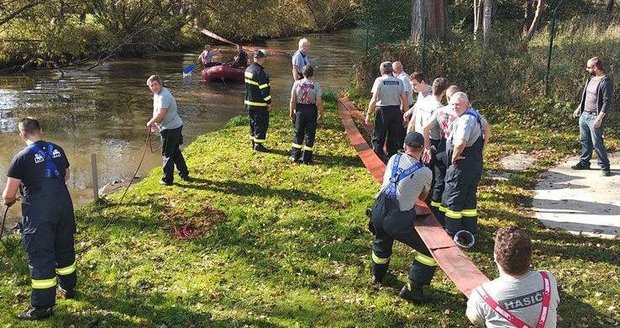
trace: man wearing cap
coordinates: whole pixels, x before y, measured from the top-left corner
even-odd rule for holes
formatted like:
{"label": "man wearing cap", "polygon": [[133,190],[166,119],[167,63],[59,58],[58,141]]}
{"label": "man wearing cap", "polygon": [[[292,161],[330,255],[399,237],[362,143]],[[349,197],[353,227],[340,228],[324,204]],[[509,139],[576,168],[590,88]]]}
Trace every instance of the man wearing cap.
{"label": "man wearing cap", "polygon": [[414,260],[408,275],[408,283],[400,290],[400,297],[413,302],[424,302],[423,286],[430,284],[437,265],[430,252],[414,228],[415,210],[414,206],[416,199],[425,199],[430,191],[432,175],[431,170],[419,161],[423,152],[424,138],[419,132],[411,132],[405,137],[404,146],[404,153],[399,153],[391,157],[387,164],[381,189],[378,193],[371,211],[371,219],[374,237],[372,255],[372,284],[381,284],[388,270],[394,240],[398,240],[415,250]]}
{"label": "man wearing cap", "polygon": [[310,64],[310,60],[307,54],[308,54],[310,43],[307,38],[301,38],[298,43],[298,50],[293,54],[292,59],[292,72],[293,80],[300,80],[304,78],[302,73],[304,67]]}
{"label": "man wearing cap", "polygon": [[446,171],[445,182],[445,187],[442,199],[442,206],[446,209],[445,216],[445,224],[448,235],[453,236],[462,230],[468,231],[474,237],[472,241],[461,241],[462,244],[473,244],[478,229],[477,220],[478,215],[476,194],[478,185],[483,171],[483,151],[484,143],[490,139],[490,127],[484,118],[471,106],[467,96],[464,92],[457,92],[450,97],[450,103],[454,108],[457,119],[452,123],[451,133],[446,142],[446,155],[450,164]]}
{"label": "man wearing cap", "polygon": [[244,105],[249,112],[250,124],[250,138],[252,142],[252,146],[253,150],[261,152],[268,151],[264,144],[269,123],[269,112],[271,108],[270,79],[264,69],[264,65],[266,58],[265,53],[261,50],[256,50],[253,55],[253,62],[245,71],[245,84],[246,88]]}
{"label": "man wearing cap", "polygon": [[384,161],[386,157],[384,150],[384,145],[387,149],[387,157],[394,155],[401,147],[403,123],[402,115],[407,108],[408,102],[402,81],[392,75],[392,66],[391,62],[387,61],[380,64],[380,70],[381,76],[375,80],[372,91],[373,95],[368,107],[366,115],[366,123],[368,122],[371,115],[376,111],[374,128],[372,142],[374,152]]}

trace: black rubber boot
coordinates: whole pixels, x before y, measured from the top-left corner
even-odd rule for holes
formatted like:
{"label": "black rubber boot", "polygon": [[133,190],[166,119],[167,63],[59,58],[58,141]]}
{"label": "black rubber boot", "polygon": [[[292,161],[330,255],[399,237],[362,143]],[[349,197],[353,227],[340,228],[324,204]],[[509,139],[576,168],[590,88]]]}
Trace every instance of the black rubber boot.
{"label": "black rubber boot", "polygon": [[25,320],[38,320],[42,319],[47,318],[53,315],[53,308],[51,307],[42,307],[40,308],[32,307],[18,315],[18,319]]}
{"label": "black rubber boot", "polygon": [[409,283],[403,287],[398,295],[404,299],[413,303],[418,304],[426,303],[427,299],[424,294],[422,285]]}

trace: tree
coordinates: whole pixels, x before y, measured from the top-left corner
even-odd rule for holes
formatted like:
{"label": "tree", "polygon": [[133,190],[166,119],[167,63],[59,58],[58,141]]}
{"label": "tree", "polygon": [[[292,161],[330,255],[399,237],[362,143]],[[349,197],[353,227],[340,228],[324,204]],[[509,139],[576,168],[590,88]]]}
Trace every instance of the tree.
{"label": "tree", "polygon": [[606,8],[608,12],[608,13],[612,13],[614,5],[615,0],[606,0]]}
{"label": "tree", "polygon": [[448,27],[447,5],[446,0],[411,0],[411,39],[414,43],[418,43],[426,31],[426,36],[430,39],[443,41],[447,41],[448,35]]}
{"label": "tree", "polygon": [[483,47],[488,48],[490,44],[490,38],[491,28],[493,17],[493,0],[484,0],[483,23]]}
{"label": "tree", "polygon": [[44,2],[45,1],[39,0],[17,1],[10,1],[0,0],[0,7],[1,11],[0,18],[0,26],[7,23],[17,17],[18,17],[32,8]]}
{"label": "tree", "polygon": [[[534,13],[534,17],[532,18],[531,23],[528,24],[529,19],[531,15],[532,0],[527,0],[525,5],[525,9],[524,14],[525,18],[524,33],[523,38],[525,42],[529,42],[532,38],[536,31],[537,31],[540,20],[542,14],[543,0],[536,0],[537,4],[536,9]],[[530,27],[526,29],[527,25]]]}

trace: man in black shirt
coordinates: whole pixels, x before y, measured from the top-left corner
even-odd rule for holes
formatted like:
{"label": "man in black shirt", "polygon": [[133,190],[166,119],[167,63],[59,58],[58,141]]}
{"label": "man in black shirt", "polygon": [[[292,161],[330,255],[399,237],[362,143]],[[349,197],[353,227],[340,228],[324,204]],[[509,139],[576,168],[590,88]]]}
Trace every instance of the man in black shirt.
{"label": "man in black shirt", "polygon": [[28,146],[18,153],[13,159],[9,167],[7,183],[3,193],[4,206],[10,207],[16,202],[18,188],[22,196],[22,231],[24,248],[27,253],[32,285],[31,307],[19,315],[20,319],[33,320],[42,319],[53,315],[52,308],[55,304],[56,289],[67,298],[73,298],[77,279],[75,269],[74,234],[76,230],[72,201],[65,182],[69,177],[69,163],[63,149],[55,144],[42,140],[42,131],[39,122],[32,118],[24,118],[19,123],[20,136]]}

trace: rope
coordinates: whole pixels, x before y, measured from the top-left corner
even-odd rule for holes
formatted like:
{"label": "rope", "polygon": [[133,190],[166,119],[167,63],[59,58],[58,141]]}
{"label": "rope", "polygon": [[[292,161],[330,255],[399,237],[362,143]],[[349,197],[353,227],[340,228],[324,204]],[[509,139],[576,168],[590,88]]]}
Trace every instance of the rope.
{"label": "rope", "polygon": [[8,252],[12,252],[21,242],[20,238],[17,242],[11,243],[7,240],[3,240],[3,236],[5,228],[5,224],[9,208],[9,206],[6,206],[3,216],[2,223],[0,227],[0,240],[5,248]]}

